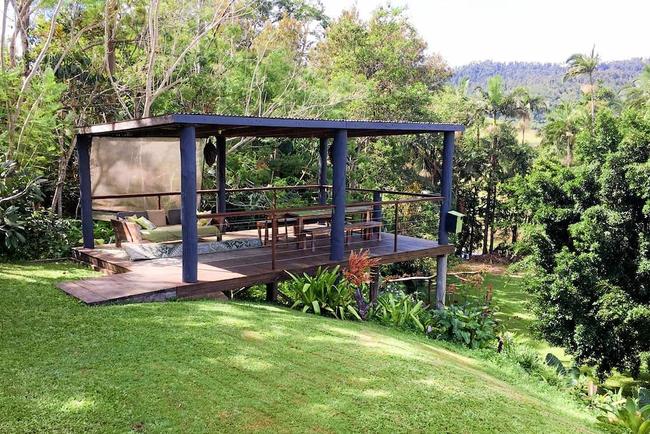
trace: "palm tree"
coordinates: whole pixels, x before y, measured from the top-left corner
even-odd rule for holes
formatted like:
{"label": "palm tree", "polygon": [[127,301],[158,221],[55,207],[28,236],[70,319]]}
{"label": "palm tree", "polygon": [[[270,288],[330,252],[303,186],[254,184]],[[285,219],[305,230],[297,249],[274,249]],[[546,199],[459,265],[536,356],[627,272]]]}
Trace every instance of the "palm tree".
{"label": "palm tree", "polygon": [[644,69],[632,85],[628,86],[624,89],[627,104],[631,107],[636,108],[641,108],[648,105],[650,102],[650,64],[644,66]]}
{"label": "palm tree", "polygon": [[526,87],[517,87],[512,93],[514,100],[516,113],[520,120],[521,130],[522,135],[521,138],[521,143],[525,144],[525,132],[526,128],[534,114],[544,111],[547,108],[545,100],[540,96],[532,96]]}
{"label": "palm tree", "polygon": [[571,55],[566,62],[568,67],[563,80],[565,80],[585,75],[588,76],[590,88],[591,118],[591,128],[593,134],[593,126],[595,122],[595,95],[594,74],[599,64],[599,55],[595,53],[595,45],[589,55],[578,53]]}
{"label": "palm tree", "polygon": [[574,144],[581,125],[584,121],[585,114],[574,103],[563,100],[554,110],[550,112],[547,118],[547,122],[543,129],[544,141],[551,144],[557,151],[565,154],[565,164],[570,167],[573,163],[574,155]]}
{"label": "palm tree", "polygon": [[[496,207],[496,175],[498,168],[499,145],[498,122],[498,118],[513,116],[515,112],[514,98],[512,94],[507,92],[501,76],[497,75],[488,79],[486,89],[479,88],[478,86],[476,90],[482,104],[481,105],[492,121],[492,142],[488,152],[488,180],[483,239],[483,254],[492,253],[494,242],[494,222]],[[490,233],[489,244],[489,251],[488,248],[488,232]]]}

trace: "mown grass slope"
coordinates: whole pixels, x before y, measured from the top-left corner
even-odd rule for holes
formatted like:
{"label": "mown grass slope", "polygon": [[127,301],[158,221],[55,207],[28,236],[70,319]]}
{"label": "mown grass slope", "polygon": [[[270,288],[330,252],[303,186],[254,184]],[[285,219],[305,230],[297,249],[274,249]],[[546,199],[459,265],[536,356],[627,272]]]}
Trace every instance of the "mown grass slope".
{"label": "mown grass slope", "polygon": [[592,416],[581,412],[565,395],[510,370],[455,352],[434,341],[372,324],[336,321],[272,306],[233,302],[200,301],[85,307],[54,288],[56,281],[89,275],[90,271],[68,264],[43,265],[0,265],[0,331],[0,432],[385,432],[486,433],[490,432],[569,433],[597,431]]}

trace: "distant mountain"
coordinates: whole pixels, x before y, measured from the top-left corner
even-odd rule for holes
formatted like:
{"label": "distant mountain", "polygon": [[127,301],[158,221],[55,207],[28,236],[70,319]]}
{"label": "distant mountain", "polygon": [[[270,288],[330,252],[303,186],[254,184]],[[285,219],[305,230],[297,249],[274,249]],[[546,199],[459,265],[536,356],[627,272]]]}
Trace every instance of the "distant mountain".
{"label": "distant mountain", "polygon": [[[519,86],[526,86],[533,94],[543,96],[551,106],[563,99],[574,99],[579,96],[580,86],[586,82],[586,78],[574,79],[563,83],[563,77],[566,69],[564,65],[550,63],[512,62],[508,63],[488,61],[481,61],[455,68],[452,83],[457,84],[462,78],[469,77],[471,90],[477,86],[484,86],[488,78],[497,74],[502,76],[506,85],[510,89]],[[650,59],[637,58],[620,61],[603,62],[599,67],[594,77],[615,91],[619,91],[622,87],[631,82],[639,75],[645,64],[650,62]]]}

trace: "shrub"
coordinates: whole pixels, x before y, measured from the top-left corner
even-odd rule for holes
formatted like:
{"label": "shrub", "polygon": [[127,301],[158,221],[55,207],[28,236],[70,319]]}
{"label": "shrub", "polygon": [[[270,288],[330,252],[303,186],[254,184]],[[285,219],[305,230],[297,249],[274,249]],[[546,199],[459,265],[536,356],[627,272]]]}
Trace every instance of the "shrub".
{"label": "shrub", "polygon": [[31,213],[21,221],[22,242],[17,245],[7,249],[6,256],[12,259],[28,260],[37,259],[54,259],[68,256],[72,247],[78,244],[81,234],[79,222],[75,220],[60,218],[56,214],[43,210],[39,210]]}
{"label": "shrub", "polygon": [[462,305],[452,305],[445,309],[433,311],[433,321],[436,326],[440,330],[436,337],[437,338],[462,344],[470,348],[483,348],[488,346],[496,341],[496,332],[497,324],[491,311],[482,306],[470,303],[466,303]]}
{"label": "shrub", "polygon": [[606,424],[622,427],[626,429],[633,434],[650,434],[650,395],[646,389],[640,388],[637,398],[630,397],[624,398],[620,390],[615,399],[600,408],[605,414],[598,416],[598,420]]}
{"label": "shrub", "polygon": [[361,320],[360,316],[354,305],[354,288],[347,280],[343,279],[339,271],[339,265],[332,269],[319,267],[315,275],[311,276],[305,273],[301,277],[287,272],[292,277],[285,288],[287,294],[294,302],[291,308],[299,308],[304,312],[312,312],[318,315],[327,314],[339,319],[355,318]]}
{"label": "shrub", "polygon": [[411,296],[401,293],[396,294],[389,292],[381,295],[377,301],[377,305],[374,310],[373,318],[384,324],[404,329],[425,331],[425,325],[428,325],[430,321],[430,314],[424,309],[422,301],[417,301]]}

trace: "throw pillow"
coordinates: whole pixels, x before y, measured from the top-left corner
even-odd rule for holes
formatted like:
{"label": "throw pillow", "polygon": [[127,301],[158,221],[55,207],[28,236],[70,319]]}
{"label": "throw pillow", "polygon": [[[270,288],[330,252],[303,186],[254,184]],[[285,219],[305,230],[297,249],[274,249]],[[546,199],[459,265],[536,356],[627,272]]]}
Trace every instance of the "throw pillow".
{"label": "throw pillow", "polygon": [[165,210],[160,209],[162,210],[147,210],[147,217],[152,223],[158,227],[167,225],[166,224],[166,214]]}
{"label": "throw pillow", "polygon": [[140,217],[135,220],[135,222],[143,229],[148,230],[152,230],[156,229],[157,226],[148,219],[145,217]]}

